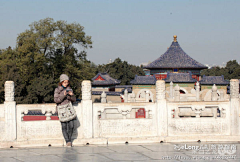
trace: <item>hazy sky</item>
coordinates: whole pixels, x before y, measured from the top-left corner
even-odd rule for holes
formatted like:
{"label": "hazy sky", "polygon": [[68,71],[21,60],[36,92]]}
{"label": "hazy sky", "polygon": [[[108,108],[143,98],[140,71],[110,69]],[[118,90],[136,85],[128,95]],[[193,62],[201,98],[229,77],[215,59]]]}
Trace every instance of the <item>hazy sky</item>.
{"label": "hazy sky", "polygon": [[238,0],[143,0],[0,0],[0,50],[9,46],[15,47],[18,34],[26,30],[32,22],[49,17],[53,18],[55,21],[60,20],[64,20],[69,23],[76,22],[85,27],[86,34],[92,36],[93,48],[88,50],[87,58],[97,64],[106,64],[110,58],[113,60],[118,57],[132,64],[138,65],[145,62],[153,61],[162,55],[172,43],[173,39],[173,35],[177,35],[179,44],[187,54],[201,63],[206,64],[215,64],[220,65],[224,62],[235,59],[240,61],[240,55],[239,51],[240,43],[240,1]]}

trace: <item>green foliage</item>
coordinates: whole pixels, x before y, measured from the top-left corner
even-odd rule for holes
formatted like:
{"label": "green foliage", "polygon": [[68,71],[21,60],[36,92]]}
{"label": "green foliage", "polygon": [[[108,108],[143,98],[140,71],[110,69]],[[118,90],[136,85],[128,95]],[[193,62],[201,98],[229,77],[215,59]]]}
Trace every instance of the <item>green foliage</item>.
{"label": "green foliage", "polygon": [[4,85],[5,81],[10,80],[17,82],[21,79],[17,73],[16,62],[16,51],[12,50],[11,47],[8,48],[4,50],[1,50],[0,55],[0,89],[0,102],[2,103],[4,100]]}
{"label": "green foliage", "polygon": [[141,67],[129,64],[125,61],[122,61],[119,57],[112,62],[113,63],[100,65],[97,68],[98,72],[106,72],[112,77],[116,79],[121,80],[121,85],[130,85],[130,81],[134,79],[135,75],[140,75],[138,76],[144,75],[144,72],[142,68]]}
{"label": "green foliage", "polygon": [[219,76],[224,75],[224,79],[230,80],[231,79],[240,79],[240,66],[236,60],[231,60],[227,62],[226,67],[224,67],[220,68],[219,66],[211,67],[213,68],[203,70],[201,73],[202,77],[203,75],[210,76]]}
{"label": "green foliage", "polygon": [[92,48],[92,44],[91,37],[86,35],[84,31],[84,27],[79,24],[75,23],[68,24],[66,21],[55,21],[51,18],[47,18],[31,24],[29,29],[19,34],[17,38],[17,45],[16,49],[9,48],[5,50],[0,50],[0,82],[1,86],[0,93],[1,95],[0,102],[4,102],[4,84],[6,80],[13,80],[15,83],[15,98],[18,103],[38,103],[53,102],[54,87],[57,87],[59,80],[59,76],[64,73],[70,76],[71,85],[78,98],[81,91],[81,81],[85,79],[91,79],[96,74],[96,66],[86,59],[86,49]]}

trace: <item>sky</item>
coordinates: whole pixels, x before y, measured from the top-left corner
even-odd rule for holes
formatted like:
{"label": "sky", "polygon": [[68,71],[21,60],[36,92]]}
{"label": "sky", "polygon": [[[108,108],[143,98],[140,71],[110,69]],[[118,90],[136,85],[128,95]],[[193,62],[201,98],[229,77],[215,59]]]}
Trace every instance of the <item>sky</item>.
{"label": "sky", "polygon": [[20,0],[0,0],[0,49],[4,49],[9,46],[16,47],[16,39],[19,34],[29,28],[29,25],[34,22],[48,17],[52,18],[56,21],[61,20],[67,21],[67,23],[71,23],[75,22],[82,25],[86,34],[92,37],[93,44],[93,48],[87,50],[87,58],[96,64],[106,64],[110,59],[114,61],[118,57],[123,60],[135,65],[151,62],[164,54],[173,41],[173,35],[177,35],[178,42],[182,48],[188,55],[202,64],[215,65],[221,65],[230,60],[235,60],[240,61],[240,55],[239,50],[240,42],[240,12],[239,8],[240,4],[240,0],[147,0]]}

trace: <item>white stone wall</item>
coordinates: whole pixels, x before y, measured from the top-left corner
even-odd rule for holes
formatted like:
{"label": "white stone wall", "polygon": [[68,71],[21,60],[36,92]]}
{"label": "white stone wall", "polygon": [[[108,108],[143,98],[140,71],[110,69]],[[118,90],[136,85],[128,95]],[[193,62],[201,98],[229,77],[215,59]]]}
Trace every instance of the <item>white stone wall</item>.
{"label": "white stone wall", "polygon": [[156,127],[156,125],[153,119],[111,119],[107,120],[99,120],[96,132],[99,132],[98,136],[96,133],[96,137],[100,137],[104,138],[111,137],[142,137],[153,136],[157,136]]}
{"label": "white stone wall", "polygon": [[[17,105],[17,140],[20,141],[28,140],[51,139],[62,139],[63,141],[63,138],[60,121],[56,120],[52,120],[32,121],[22,121],[22,117],[26,114],[31,110],[41,110],[44,115],[45,112],[45,115],[50,115],[55,112],[56,108],[56,104],[54,103],[52,104],[21,104]],[[76,116],[80,117],[80,110],[81,104],[75,104],[73,105],[78,115]],[[77,134],[80,136],[80,133]]]}
{"label": "white stone wall", "polygon": [[18,137],[17,139],[18,141],[29,140],[48,139],[63,139],[63,137],[61,129],[61,125],[59,121],[58,120],[46,121],[48,120],[44,120],[42,121],[21,121],[19,125],[18,123]]}
{"label": "white stone wall", "polygon": [[51,113],[55,113],[56,109],[56,104],[21,104],[17,105],[17,140],[19,141],[28,140],[47,139],[54,139],[54,138],[58,139],[62,139],[61,126],[59,121],[44,120],[42,121],[23,121],[23,116],[27,114],[29,110],[41,110],[43,114]]}

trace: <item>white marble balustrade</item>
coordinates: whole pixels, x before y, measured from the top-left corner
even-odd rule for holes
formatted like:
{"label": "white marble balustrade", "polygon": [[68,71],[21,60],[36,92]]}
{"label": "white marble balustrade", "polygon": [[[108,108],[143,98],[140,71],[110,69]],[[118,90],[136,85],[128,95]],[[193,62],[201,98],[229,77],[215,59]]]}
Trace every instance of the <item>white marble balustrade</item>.
{"label": "white marble balustrade", "polygon": [[[224,141],[228,140],[233,141],[240,141],[239,104],[239,80],[231,80],[231,92],[229,99],[213,99],[214,101],[189,101],[170,100],[166,99],[166,91],[165,82],[161,80],[156,81],[156,98],[151,102],[135,102],[113,103],[93,103],[91,96],[91,82],[86,80],[82,82],[82,102],[74,105],[76,110],[79,124],[76,128],[76,143],[86,143],[90,142],[97,143],[110,142],[115,143],[129,141],[138,142],[136,141],[146,142],[150,140],[155,142],[164,141],[178,141],[178,142],[195,140],[203,137],[206,142],[208,139],[215,140]],[[17,144],[24,142],[29,145],[40,144],[47,141],[64,143],[61,128],[61,123],[57,120],[51,120],[51,116],[56,112],[56,104],[17,104],[14,100],[14,83],[10,81],[6,83],[5,90],[9,91],[5,96],[6,100],[3,105],[0,105],[0,131],[1,129],[0,139],[1,143],[6,142]],[[46,117],[46,120],[38,121],[22,121],[23,117],[31,110],[41,110]],[[142,107],[145,111],[145,118],[136,118],[136,112]]]}
{"label": "white marble balustrade", "polygon": [[[93,103],[93,121],[94,133],[94,137],[126,137],[149,136],[157,136],[157,123],[156,118],[157,120],[156,113],[156,103]],[[140,108],[144,108],[145,112],[145,118],[136,118],[136,113]]]}
{"label": "white marble balustrade", "polygon": [[[200,135],[230,135],[230,113],[229,102],[190,102],[192,103],[187,102],[183,102],[179,103],[177,102],[167,103],[168,111],[168,135],[173,136]],[[219,109],[220,113],[217,112],[217,109]]]}

